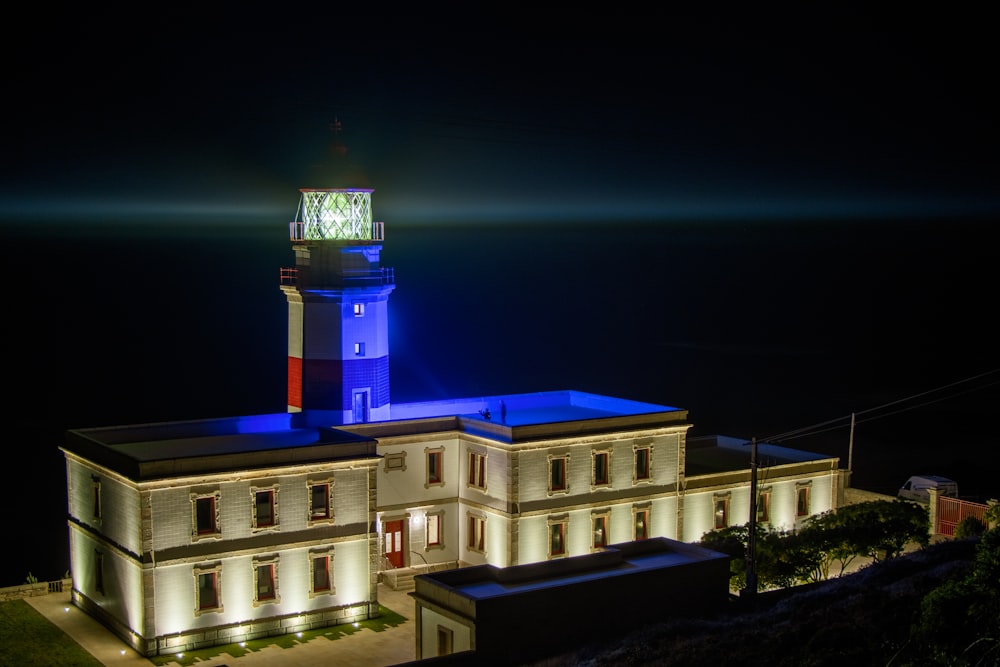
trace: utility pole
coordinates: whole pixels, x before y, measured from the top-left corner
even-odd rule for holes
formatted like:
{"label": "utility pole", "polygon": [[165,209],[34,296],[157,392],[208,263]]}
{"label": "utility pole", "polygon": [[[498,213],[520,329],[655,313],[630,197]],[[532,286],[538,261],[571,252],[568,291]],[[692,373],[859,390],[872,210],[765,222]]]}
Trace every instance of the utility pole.
{"label": "utility pole", "polygon": [[746,558],[746,586],[742,592],[743,596],[753,599],[757,594],[756,549],[757,517],[757,479],[758,475],[757,450],[757,441],[755,437],[751,439],[750,477],[749,529]]}
{"label": "utility pole", "polygon": [[849,440],[848,473],[848,486],[850,486],[850,477],[853,471],[853,453],[854,443],[855,421],[855,413],[851,412],[851,422]]}

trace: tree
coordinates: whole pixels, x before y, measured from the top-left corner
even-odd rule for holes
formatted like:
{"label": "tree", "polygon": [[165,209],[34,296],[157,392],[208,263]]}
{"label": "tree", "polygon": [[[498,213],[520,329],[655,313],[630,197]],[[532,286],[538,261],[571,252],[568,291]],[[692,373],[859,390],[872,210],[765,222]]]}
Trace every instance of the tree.
{"label": "tree", "polygon": [[[759,585],[765,589],[789,586],[827,579],[833,563],[840,563],[841,574],[857,557],[871,558],[875,562],[900,555],[906,545],[914,542],[925,547],[929,542],[929,521],[927,509],[915,503],[896,500],[892,501],[874,501],[850,505],[812,517],[799,531],[776,531],[757,526],[756,553],[756,571]],[[749,523],[708,532],[699,541],[704,547],[730,555],[730,587],[738,591],[746,585],[746,556],[749,533]]]}
{"label": "tree", "polygon": [[900,555],[906,545],[913,542],[925,547],[929,542],[929,516],[926,508],[915,503],[899,500],[888,501],[879,500],[843,506],[834,511],[824,513],[810,519],[803,530],[827,556],[827,575],[830,561],[840,561],[842,569],[857,557],[868,557],[875,562]]}

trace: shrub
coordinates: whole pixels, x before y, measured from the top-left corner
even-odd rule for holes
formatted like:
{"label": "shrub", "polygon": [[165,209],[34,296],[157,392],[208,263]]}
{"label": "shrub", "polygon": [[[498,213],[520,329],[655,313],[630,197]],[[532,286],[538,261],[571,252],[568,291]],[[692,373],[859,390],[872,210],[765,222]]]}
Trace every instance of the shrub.
{"label": "shrub", "polygon": [[973,516],[967,516],[961,520],[956,526],[954,536],[957,539],[962,539],[981,536],[985,532],[986,527],[982,521]]}

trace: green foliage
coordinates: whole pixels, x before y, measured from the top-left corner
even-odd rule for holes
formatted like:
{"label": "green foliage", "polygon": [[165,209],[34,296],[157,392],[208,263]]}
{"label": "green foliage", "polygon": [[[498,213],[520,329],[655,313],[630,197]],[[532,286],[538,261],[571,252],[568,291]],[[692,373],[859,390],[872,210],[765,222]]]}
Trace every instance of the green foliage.
{"label": "green foliage", "polygon": [[[873,501],[846,506],[813,517],[799,531],[772,531],[757,525],[756,554],[756,570],[759,588],[780,588],[827,579],[833,563],[839,563],[842,572],[856,558],[863,557],[877,561],[898,556],[907,544],[915,542],[925,547],[929,541],[929,519],[926,507],[903,501]],[[705,547],[730,555],[730,588],[740,590],[746,585],[746,564],[749,524],[732,526],[704,534],[700,543]]]}
{"label": "green foliage", "polygon": [[985,513],[984,517],[988,525],[989,524],[996,524],[1000,523],[1000,503],[994,503],[996,504],[989,505]]}
{"label": "green foliage", "polygon": [[971,537],[976,537],[981,535],[985,532],[986,528],[985,524],[977,518],[972,516],[967,516],[960,521],[955,527],[954,536],[957,539],[965,539]]}
{"label": "green foliage", "polygon": [[762,539],[758,540],[757,567],[758,580],[762,588],[784,588],[813,581],[822,556],[811,541],[804,539],[801,533],[769,531]]}
{"label": "green foliage", "polygon": [[26,578],[25,583],[29,584],[33,584],[38,583],[38,580],[36,576],[32,574],[33,573],[29,571]]}
{"label": "green foliage", "polygon": [[984,533],[980,538],[972,568],[965,577],[945,584],[932,591],[922,601],[919,620],[913,629],[914,645],[927,656],[930,664],[963,665],[1000,665],[1000,530],[992,529]]}
{"label": "green foliage", "polygon": [[925,547],[929,542],[929,516],[926,508],[918,504],[899,500],[888,501],[880,500],[843,506],[834,512],[828,512],[811,519],[804,530],[820,532],[810,537],[819,543],[818,548],[832,559],[847,563],[859,556],[869,558],[875,562],[900,555],[908,543],[915,543]]}
{"label": "green foliage", "polygon": [[746,585],[746,555],[749,532],[748,525],[732,526],[706,533],[699,543],[707,548],[730,556],[730,589],[735,590],[742,590]]}

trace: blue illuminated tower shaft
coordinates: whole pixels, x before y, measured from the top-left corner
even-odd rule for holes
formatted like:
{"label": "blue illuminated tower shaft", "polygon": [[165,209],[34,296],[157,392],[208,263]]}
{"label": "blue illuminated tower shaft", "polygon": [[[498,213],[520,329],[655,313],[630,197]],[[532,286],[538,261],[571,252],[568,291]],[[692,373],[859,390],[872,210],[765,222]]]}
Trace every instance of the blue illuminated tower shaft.
{"label": "blue illuminated tower shaft", "polygon": [[296,264],[293,269],[282,269],[282,289],[288,301],[288,412],[309,412],[311,417],[329,424],[345,424],[387,419],[390,410],[387,299],[394,287],[392,270],[381,266],[380,256],[384,234],[384,223],[371,221],[371,189],[303,189],[297,219],[289,224]]}

